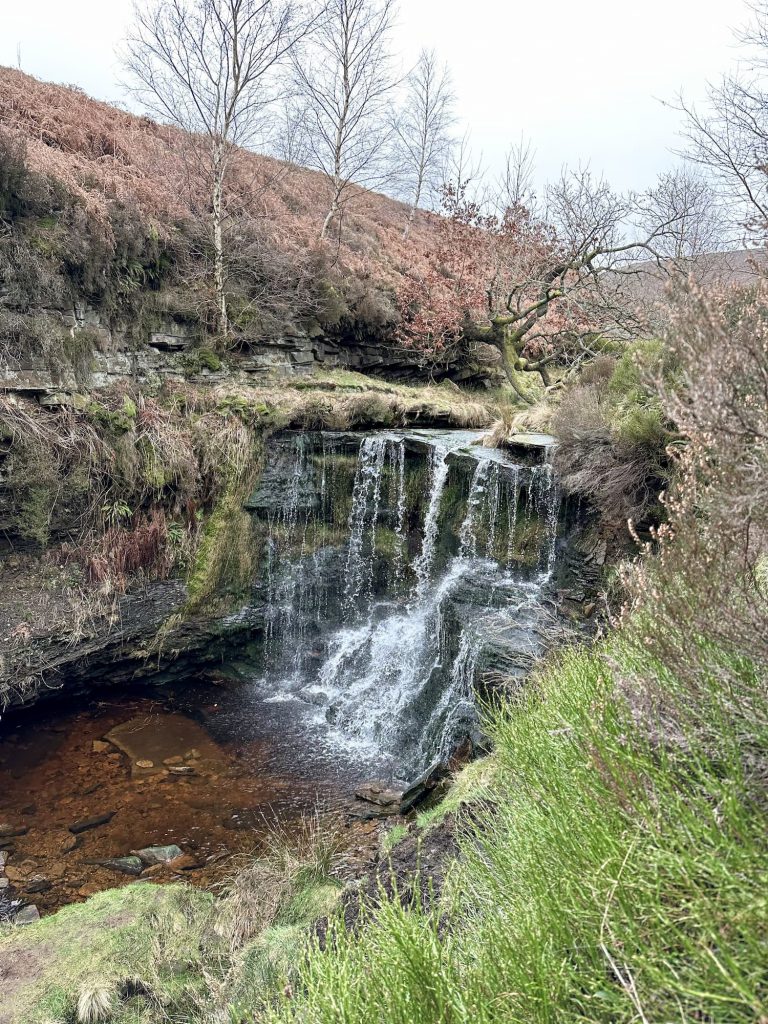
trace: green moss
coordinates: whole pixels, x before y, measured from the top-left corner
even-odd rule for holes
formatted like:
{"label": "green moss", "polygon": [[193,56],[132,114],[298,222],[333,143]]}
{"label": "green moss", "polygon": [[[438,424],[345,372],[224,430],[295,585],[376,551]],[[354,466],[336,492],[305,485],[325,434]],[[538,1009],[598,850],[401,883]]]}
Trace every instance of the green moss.
{"label": "green moss", "polygon": [[182,358],[182,364],[186,372],[191,375],[200,374],[204,369],[213,372],[217,372],[221,370],[223,366],[222,360],[213,350],[204,347],[196,348],[185,354]]}
{"label": "green moss", "polygon": [[246,593],[253,580],[260,553],[253,517],[244,508],[245,503],[254,490],[263,464],[263,441],[259,436],[253,436],[253,447],[245,464],[238,466],[236,453],[232,453],[233,462],[221,469],[227,479],[223,492],[206,521],[193,565],[188,576],[188,598],[184,613],[192,614],[214,596],[230,601]]}
{"label": "green moss", "polygon": [[89,418],[109,431],[118,435],[130,432],[134,429],[137,412],[135,403],[130,399],[125,397],[122,406],[119,410],[112,410],[96,400],[91,401],[85,410],[86,414]]}
{"label": "green moss", "polygon": [[20,536],[37,544],[42,548],[46,547],[50,538],[51,517],[56,499],[56,490],[54,486],[43,483],[39,483],[23,489],[17,508],[18,515],[17,528]]}

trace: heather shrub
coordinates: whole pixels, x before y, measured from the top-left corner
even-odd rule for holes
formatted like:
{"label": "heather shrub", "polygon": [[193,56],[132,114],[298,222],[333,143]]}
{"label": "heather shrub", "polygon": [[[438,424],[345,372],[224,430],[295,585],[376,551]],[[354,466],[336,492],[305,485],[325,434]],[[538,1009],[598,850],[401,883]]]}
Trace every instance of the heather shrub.
{"label": "heather shrub", "polygon": [[[718,731],[725,727],[737,730],[746,760],[755,755],[752,738],[768,723],[768,600],[764,569],[768,546],[768,402],[768,301],[764,286],[749,293],[732,292],[719,301],[694,291],[678,311],[669,344],[679,367],[679,387],[662,389],[660,400],[666,416],[675,421],[685,442],[674,448],[675,478],[665,503],[668,520],[655,535],[657,554],[625,574],[635,605],[652,604],[657,625],[639,632],[638,642],[684,684],[673,701],[668,692],[634,674],[628,681],[635,702],[665,735],[683,736],[694,719],[697,733],[709,732],[708,742],[716,747]],[[702,717],[699,706],[707,698],[711,713]],[[718,687],[710,693],[709,679],[718,679]]]}

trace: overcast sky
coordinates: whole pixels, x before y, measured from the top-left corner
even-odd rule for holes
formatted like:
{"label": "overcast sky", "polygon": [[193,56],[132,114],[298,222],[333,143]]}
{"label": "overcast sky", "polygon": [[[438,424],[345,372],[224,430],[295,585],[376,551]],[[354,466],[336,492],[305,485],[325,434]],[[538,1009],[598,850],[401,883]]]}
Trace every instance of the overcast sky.
{"label": "overcast sky", "polygon": [[[557,174],[563,164],[589,163],[595,171],[602,172],[619,188],[643,188],[675,160],[670,152],[676,145],[677,115],[660,105],[682,89],[691,100],[701,96],[707,79],[714,79],[737,59],[732,30],[745,22],[748,11],[743,0],[401,0],[395,46],[406,67],[422,46],[434,47],[452,69],[462,123],[470,127],[473,148],[492,169],[501,166],[507,145],[525,135],[536,150],[539,181]],[[77,84],[97,98],[112,101],[124,99],[118,84],[119,69],[114,52],[131,18],[131,0],[2,0],[1,64],[17,65],[17,47],[22,70],[47,80]]]}

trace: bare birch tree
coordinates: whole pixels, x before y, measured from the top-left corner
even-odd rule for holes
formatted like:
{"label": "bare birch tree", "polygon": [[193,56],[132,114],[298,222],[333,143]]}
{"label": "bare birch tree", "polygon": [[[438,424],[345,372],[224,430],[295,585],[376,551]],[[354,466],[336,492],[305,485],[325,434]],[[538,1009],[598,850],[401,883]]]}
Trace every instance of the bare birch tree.
{"label": "bare birch tree", "polygon": [[325,175],[330,185],[331,198],[319,235],[324,239],[333,220],[338,219],[340,232],[343,213],[357,186],[368,188],[382,187],[389,170],[386,161],[386,149],[392,131],[386,108],[395,88],[389,42],[394,13],[394,0],[330,0],[308,46],[294,53],[293,66],[298,108],[311,164]]}
{"label": "bare birch tree", "polygon": [[151,0],[146,5],[134,5],[134,25],[125,47],[123,60],[130,77],[133,92],[150,115],[174,125],[188,133],[190,152],[205,182],[208,195],[213,254],[213,272],[219,332],[228,334],[227,295],[227,260],[223,227],[227,213],[226,192],[227,178],[235,148],[252,146],[263,130],[274,98],[272,73],[312,23],[301,0]]}
{"label": "bare birch tree", "polygon": [[700,105],[691,104],[681,95],[671,106],[681,112],[685,118],[682,134],[688,145],[681,155],[708,174],[721,200],[730,210],[733,224],[750,241],[764,242],[768,231],[768,90],[765,83],[765,73],[768,68],[768,1],[757,0],[749,5],[753,14],[753,21],[737,35],[739,42],[746,47],[745,58],[736,70],[723,76],[720,81],[708,87],[706,100]]}
{"label": "bare birch tree", "polygon": [[702,174],[684,167],[660,174],[655,186],[639,199],[640,222],[649,228],[658,223],[668,223],[669,227],[663,238],[658,239],[657,246],[668,272],[678,270],[687,276],[702,257],[722,249],[725,236],[725,226],[722,205],[714,187]]}
{"label": "bare birch tree", "polygon": [[393,123],[395,139],[395,162],[408,190],[409,212],[402,238],[407,238],[417,210],[427,194],[436,192],[447,180],[447,164],[452,144],[451,130],[455,122],[453,111],[455,99],[448,67],[438,63],[435,52],[424,49],[420,54],[417,63],[407,77],[407,91],[403,108],[396,112]]}

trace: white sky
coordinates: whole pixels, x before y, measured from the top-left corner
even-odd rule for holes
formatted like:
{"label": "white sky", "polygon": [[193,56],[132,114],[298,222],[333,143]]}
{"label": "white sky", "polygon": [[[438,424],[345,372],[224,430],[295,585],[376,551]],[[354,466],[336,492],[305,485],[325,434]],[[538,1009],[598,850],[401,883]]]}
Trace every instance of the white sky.
{"label": "white sky", "polygon": [[[673,162],[678,117],[659,103],[683,89],[689,99],[701,97],[706,79],[714,79],[737,59],[732,30],[747,20],[746,0],[401,0],[395,45],[407,67],[422,46],[434,47],[452,69],[461,121],[471,128],[472,149],[493,169],[500,169],[506,147],[523,133],[536,149],[539,180],[556,175],[563,163],[589,162],[594,171],[603,172],[617,188],[643,188]],[[0,0],[0,64],[16,65],[19,46],[22,70],[47,80],[77,84],[97,98],[112,101],[124,99],[117,81],[119,73],[114,51],[131,17],[131,0]]]}

